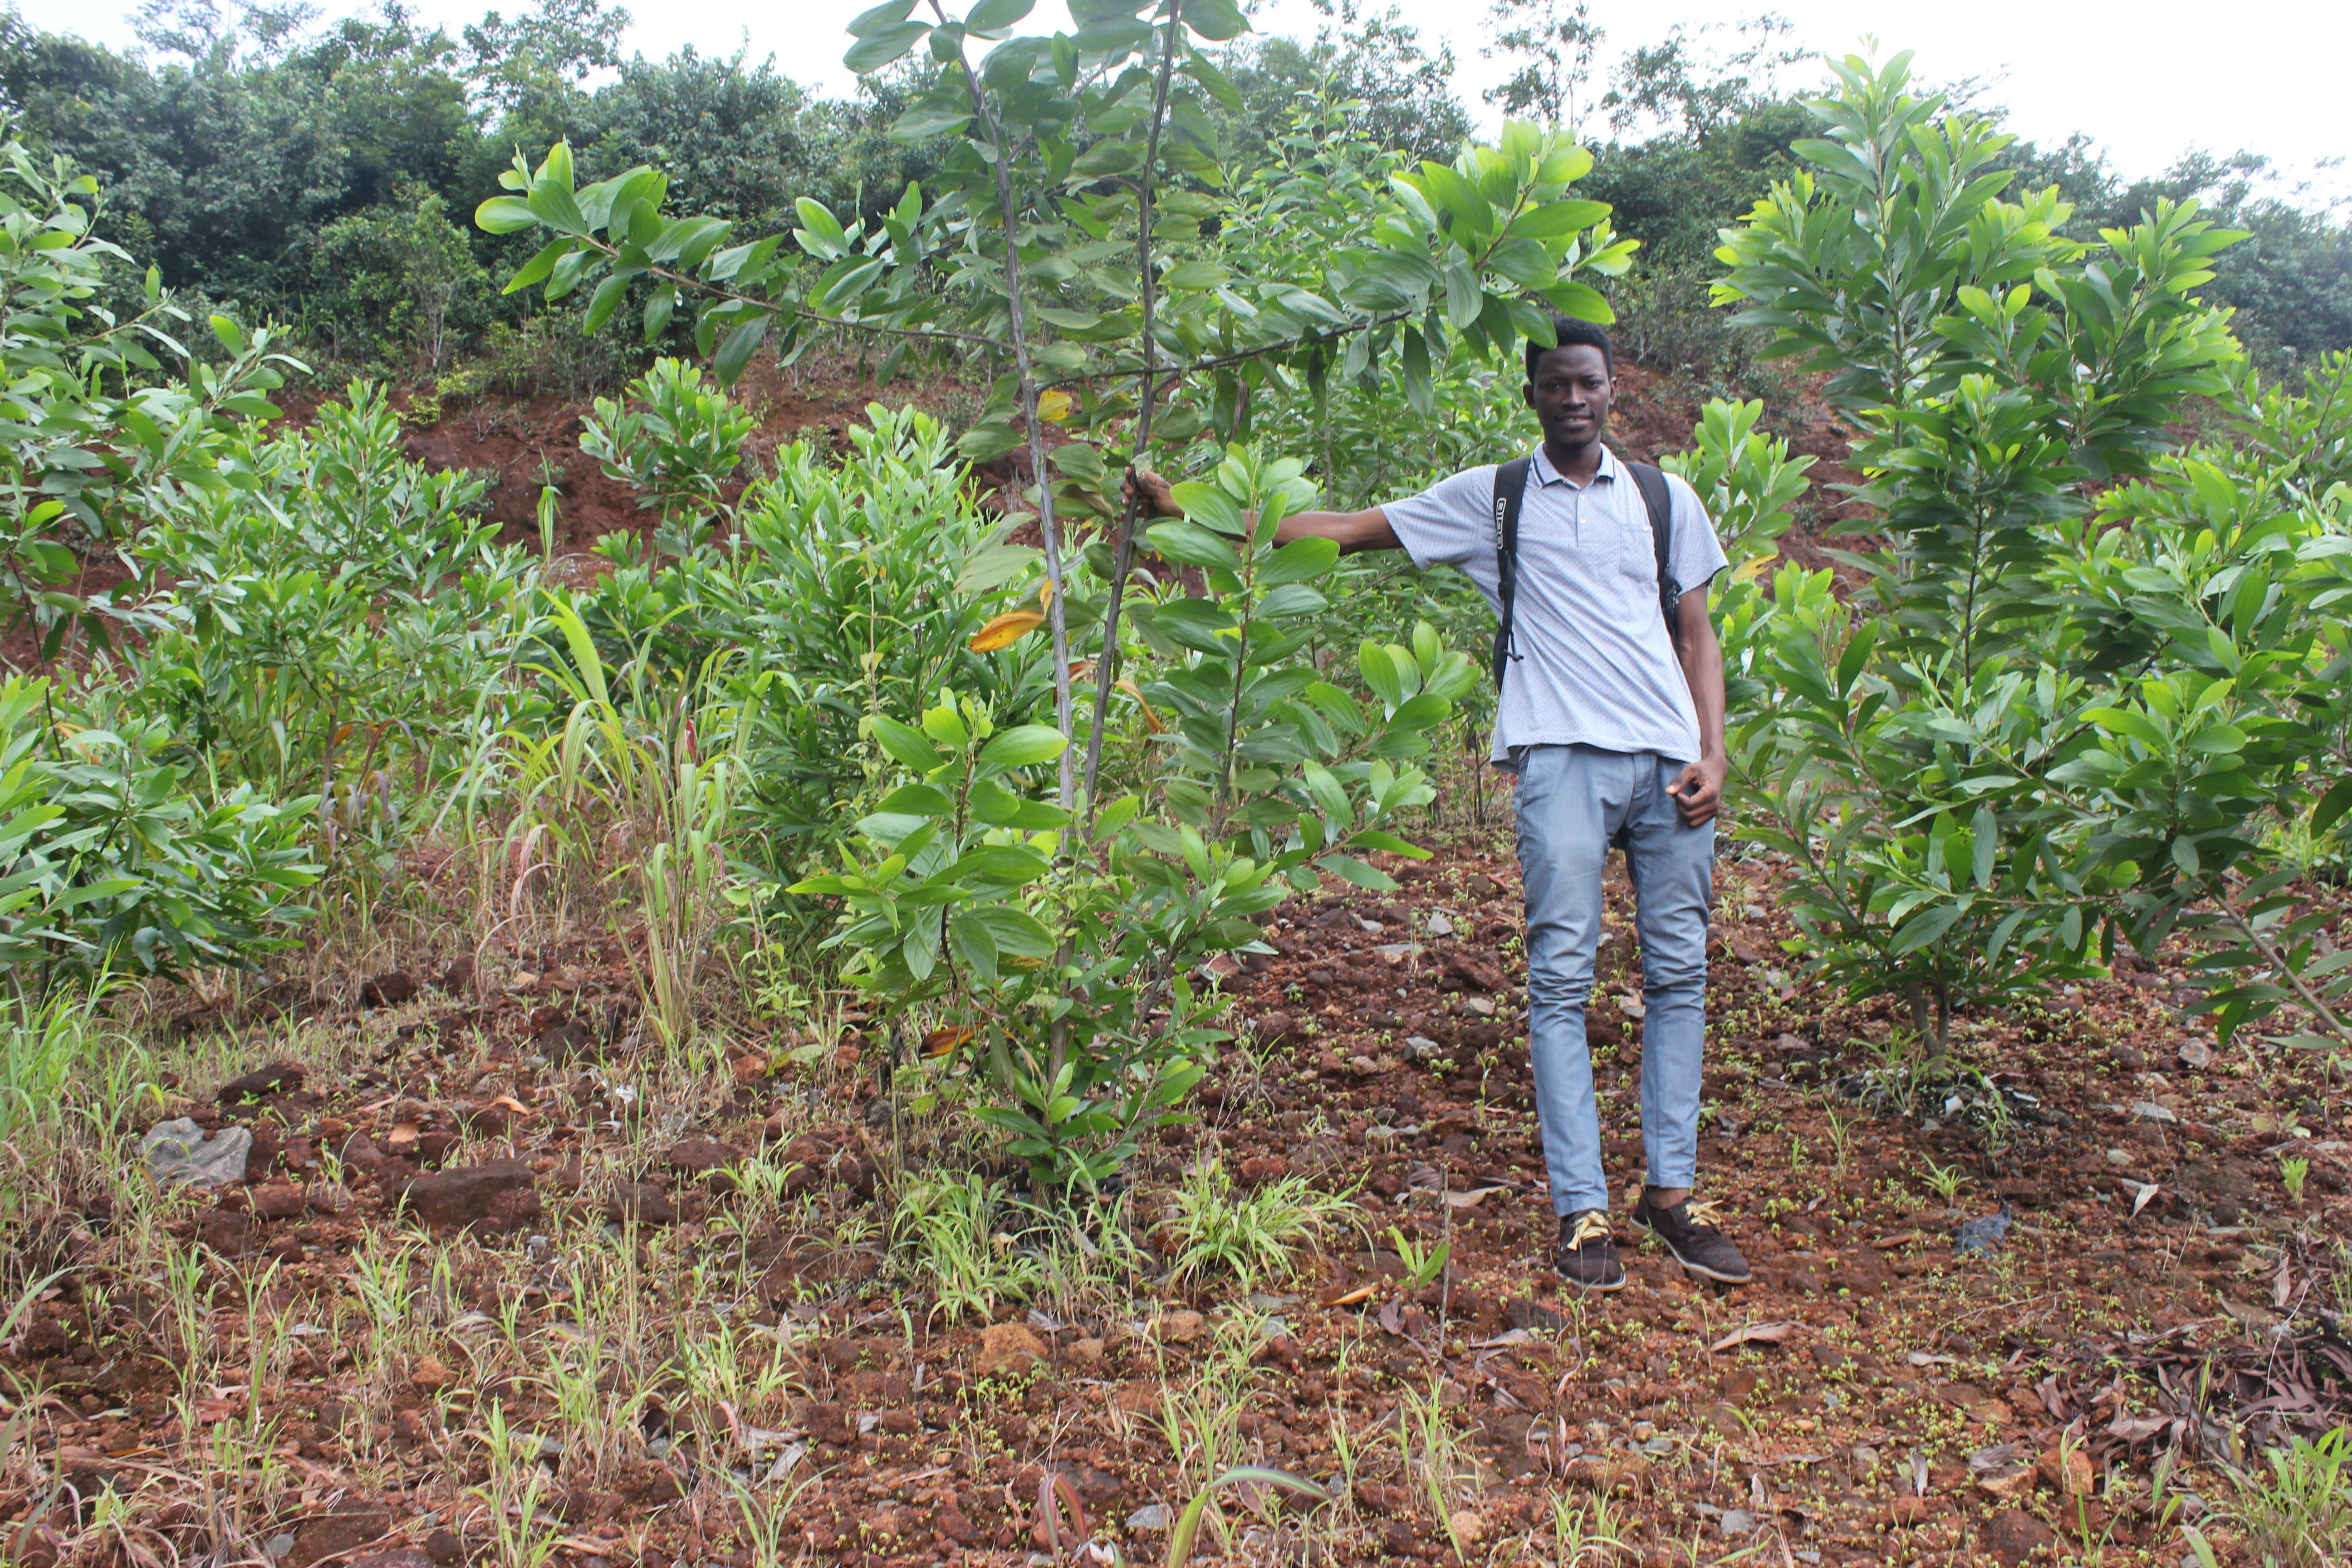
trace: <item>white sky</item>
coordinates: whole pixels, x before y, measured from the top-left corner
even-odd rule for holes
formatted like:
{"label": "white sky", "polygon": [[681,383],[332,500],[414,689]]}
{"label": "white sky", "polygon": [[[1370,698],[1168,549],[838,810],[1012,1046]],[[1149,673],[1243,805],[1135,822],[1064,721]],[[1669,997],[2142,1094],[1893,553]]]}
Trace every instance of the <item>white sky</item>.
{"label": "white sky", "polygon": [[[1887,47],[1916,50],[1916,70],[1937,81],[1990,77],[1990,100],[2008,105],[2017,132],[2052,142],[2081,129],[2104,145],[2123,174],[2157,174],[2192,146],[2225,153],[2242,147],[2263,153],[2328,198],[2352,197],[2352,174],[2339,161],[2352,152],[2352,121],[2340,73],[2352,55],[2352,6],[2336,0],[2242,0],[2221,9],[2165,0],[2124,5],[2052,0],[2032,6],[1983,6],[1947,3],[1895,7],[1878,0],[1684,0],[1672,9],[1624,0],[1590,0],[1591,19],[1609,35],[1604,54],[1657,40],[1677,18],[1693,29],[1771,8],[1796,24],[1795,41],[1810,49],[1845,54],[1873,34]],[[748,39],[756,56],[772,52],[784,73],[839,93],[850,85],[837,60],[848,42],[841,26],[873,0],[707,0],[692,5],[627,0],[636,18],[629,44],[654,58],[687,44],[722,55]],[[1477,94],[1505,74],[1499,62],[1480,58],[1487,0],[1394,0],[1429,44],[1449,38],[1458,58],[1460,94],[1476,117],[1493,119]],[[98,16],[88,0],[16,0],[27,22],[121,47],[131,39],[122,16]],[[1258,29],[1311,37],[1318,19],[1306,0],[1265,0],[1255,19]],[[421,19],[456,25],[498,4],[509,12],[529,7],[510,0],[415,0]],[[1064,0],[1043,0],[1023,30],[1065,25]],[[330,15],[360,6],[325,0]]]}

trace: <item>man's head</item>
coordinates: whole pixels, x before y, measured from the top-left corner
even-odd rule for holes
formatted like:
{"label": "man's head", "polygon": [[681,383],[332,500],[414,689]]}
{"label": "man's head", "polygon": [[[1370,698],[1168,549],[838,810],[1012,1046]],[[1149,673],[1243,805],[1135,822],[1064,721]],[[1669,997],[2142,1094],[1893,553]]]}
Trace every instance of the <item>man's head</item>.
{"label": "man's head", "polygon": [[1608,333],[1596,324],[1562,317],[1554,320],[1558,346],[1548,348],[1530,339],[1526,351],[1528,382],[1524,393],[1526,404],[1538,417],[1548,444],[1573,453],[1600,440],[1610,412],[1613,387],[1613,351]]}

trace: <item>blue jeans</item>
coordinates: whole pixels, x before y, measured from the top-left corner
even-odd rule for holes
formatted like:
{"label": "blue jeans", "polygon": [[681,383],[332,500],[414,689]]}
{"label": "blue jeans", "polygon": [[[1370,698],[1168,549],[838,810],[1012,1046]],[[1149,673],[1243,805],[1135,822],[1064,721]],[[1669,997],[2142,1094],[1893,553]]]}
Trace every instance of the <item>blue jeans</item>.
{"label": "blue jeans", "polygon": [[1637,906],[1636,923],[1645,984],[1640,1105],[1649,1185],[1688,1187],[1696,1178],[1714,845],[1714,825],[1686,826],[1668,789],[1684,765],[1650,752],[1623,753],[1580,744],[1529,747],[1520,753],[1517,805],[1518,847],[1527,900],[1529,1047],[1552,1200],[1557,1213],[1610,1207],[1585,1017],[1603,913],[1603,868],[1612,839],[1622,831]]}

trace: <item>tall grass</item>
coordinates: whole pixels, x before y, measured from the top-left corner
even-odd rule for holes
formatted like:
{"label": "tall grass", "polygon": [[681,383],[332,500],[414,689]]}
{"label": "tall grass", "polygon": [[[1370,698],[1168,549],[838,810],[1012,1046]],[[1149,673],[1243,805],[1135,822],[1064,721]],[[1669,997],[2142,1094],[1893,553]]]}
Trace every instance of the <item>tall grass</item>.
{"label": "tall grass", "polygon": [[53,1146],[64,1121],[69,1083],[90,1051],[92,999],[87,994],[60,992],[37,1002],[23,995],[0,1003],[0,1145],[29,1152],[28,1138]]}

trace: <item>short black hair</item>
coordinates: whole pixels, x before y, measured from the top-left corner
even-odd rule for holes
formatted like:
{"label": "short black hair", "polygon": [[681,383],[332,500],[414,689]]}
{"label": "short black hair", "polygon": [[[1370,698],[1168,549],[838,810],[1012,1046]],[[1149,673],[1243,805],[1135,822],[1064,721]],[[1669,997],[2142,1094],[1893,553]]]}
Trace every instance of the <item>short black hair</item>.
{"label": "short black hair", "polygon": [[1592,322],[1558,315],[1552,320],[1558,343],[1548,347],[1531,336],[1527,342],[1525,356],[1527,380],[1533,384],[1540,358],[1554,346],[1562,348],[1580,344],[1596,348],[1602,353],[1605,366],[1613,377],[1613,346],[1609,334],[1603,328]]}

